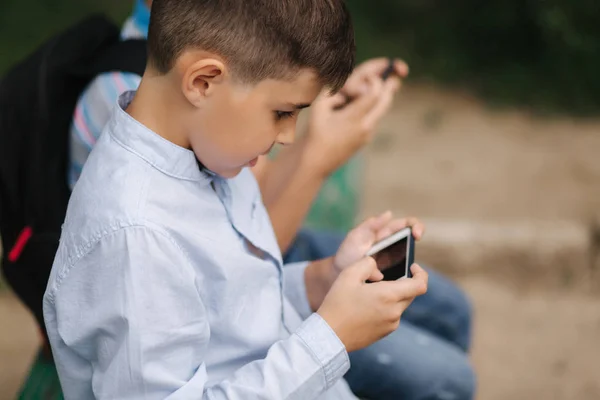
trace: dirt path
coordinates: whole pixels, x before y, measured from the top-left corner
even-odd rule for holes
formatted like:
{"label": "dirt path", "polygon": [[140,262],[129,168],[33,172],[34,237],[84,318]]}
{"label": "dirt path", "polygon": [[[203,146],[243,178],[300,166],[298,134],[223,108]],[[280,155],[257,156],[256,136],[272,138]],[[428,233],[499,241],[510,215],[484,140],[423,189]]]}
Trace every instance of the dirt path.
{"label": "dirt path", "polygon": [[7,292],[2,292],[0,298],[0,400],[12,400],[26,374],[35,355],[39,337],[37,329],[33,319],[18,301]]}
{"label": "dirt path", "polygon": [[367,153],[365,210],[376,211],[391,207],[417,215],[429,217],[497,220],[526,218],[531,219],[585,219],[600,214],[600,121],[575,121],[567,118],[543,120],[519,111],[492,111],[469,97],[423,87],[415,88],[409,87],[399,96],[394,112],[381,124],[381,131]]}
{"label": "dirt path", "polygon": [[474,301],[476,317],[473,358],[479,381],[478,400],[531,400],[535,399],[554,400],[600,400],[600,304],[600,299],[569,294],[539,293],[524,296],[516,289],[479,279],[467,279],[461,282]]}

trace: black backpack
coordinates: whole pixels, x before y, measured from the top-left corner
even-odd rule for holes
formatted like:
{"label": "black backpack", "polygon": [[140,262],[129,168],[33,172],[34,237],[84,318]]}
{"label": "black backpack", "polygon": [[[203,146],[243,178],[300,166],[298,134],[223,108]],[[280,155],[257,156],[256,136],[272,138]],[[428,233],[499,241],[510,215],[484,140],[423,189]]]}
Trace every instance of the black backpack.
{"label": "black backpack", "polygon": [[33,54],[10,70],[0,82],[0,233],[3,251],[2,267],[6,281],[34,315],[41,328],[45,332],[42,311],[42,301],[57,248],[70,194],[67,181],[69,134],[76,102],[87,85],[100,73],[115,71],[132,72],[142,76],[146,63],[146,42],[142,40],[120,41],[119,28],[102,16],[92,16],[46,42]]}

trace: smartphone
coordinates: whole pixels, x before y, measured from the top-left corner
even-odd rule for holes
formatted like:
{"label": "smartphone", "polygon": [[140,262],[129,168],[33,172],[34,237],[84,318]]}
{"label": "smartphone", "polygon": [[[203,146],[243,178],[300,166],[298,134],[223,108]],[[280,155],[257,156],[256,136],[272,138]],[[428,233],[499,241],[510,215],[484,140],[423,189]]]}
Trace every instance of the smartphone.
{"label": "smartphone", "polygon": [[395,74],[395,62],[394,58],[389,58],[387,67],[381,75],[382,80],[385,81],[393,74]]}
{"label": "smartphone", "polygon": [[383,280],[396,280],[405,277],[413,277],[410,268],[414,262],[415,246],[411,228],[406,228],[376,243],[365,255],[374,258],[378,267],[384,276]]}

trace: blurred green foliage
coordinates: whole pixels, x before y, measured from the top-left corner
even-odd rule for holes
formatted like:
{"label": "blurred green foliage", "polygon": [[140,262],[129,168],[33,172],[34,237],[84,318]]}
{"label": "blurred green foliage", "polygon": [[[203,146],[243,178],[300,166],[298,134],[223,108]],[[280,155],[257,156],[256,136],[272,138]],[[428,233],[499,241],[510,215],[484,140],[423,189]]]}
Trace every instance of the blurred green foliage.
{"label": "blurred green foliage", "polygon": [[502,104],[515,104],[543,111],[562,111],[593,115],[600,110],[600,5],[597,0],[457,0],[453,1],[433,0],[379,0],[375,2],[360,0],[347,0],[355,18],[358,46],[361,58],[382,54],[400,56],[410,63],[413,77],[470,87],[490,100]]}
{"label": "blurred green foliage", "polygon": [[[354,16],[360,59],[373,56],[392,55],[404,58],[411,66],[411,78],[469,87],[498,104],[514,104],[540,110],[561,111],[591,114],[600,111],[600,79],[596,76],[600,70],[600,3],[596,0],[460,0],[451,2],[440,0],[347,0]],[[122,21],[132,7],[132,0],[0,0],[0,73],[17,60],[24,56],[51,34],[93,11],[105,11],[117,21]]]}
{"label": "blurred green foliage", "polygon": [[0,75],[14,63],[27,55],[52,35],[81,19],[88,14],[94,12],[103,12],[109,15],[116,21],[122,21],[133,6],[133,0],[0,0]]}

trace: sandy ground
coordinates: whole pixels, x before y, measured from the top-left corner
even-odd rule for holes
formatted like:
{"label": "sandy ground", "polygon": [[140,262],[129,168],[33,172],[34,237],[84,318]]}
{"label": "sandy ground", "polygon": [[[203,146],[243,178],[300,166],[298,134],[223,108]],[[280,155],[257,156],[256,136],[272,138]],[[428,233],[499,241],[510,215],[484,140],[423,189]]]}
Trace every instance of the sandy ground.
{"label": "sandy ground", "polygon": [[576,294],[536,293],[525,295],[505,284],[498,284],[482,278],[465,278],[461,282],[474,301],[476,317],[473,353],[473,360],[479,379],[478,400],[532,400],[536,399],[553,400],[596,400],[600,399],[600,298],[580,296]]}
{"label": "sandy ground", "polygon": [[38,332],[33,318],[13,296],[6,292],[0,294],[0,400],[12,400],[28,370],[37,350],[38,340]]}
{"label": "sandy ground", "polygon": [[[540,119],[522,112],[490,110],[468,96],[421,87],[408,87],[399,98],[394,111],[382,124],[381,133],[366,153],[365,215],[388,208],[428,218],[442,218],[495,221],[534,220],[589,220],[600,213],[600,121],[579,121],[568,119]],[[473,299],[476,313],[473,359],[479,378],[478,400],[524,399],[571,400],[600,400],[600,296],[579,293],[576,287],[568,291],[547,291],[524,292],[507,280],[496,280],[493,275],[478,274],[478,276],[462,276],[459,280]],[[12,297],[5,293],[0,298],[0,399],[12,399],[36,351],[37,332],[31,319]]]}
{"label": "sandy ground", "polygon": [[497,220],[528,219],[586,219],[593,215],[600,215],[600,121],[576,121],[564,118],[540,119],[522,112],[490,110],[468,96],[421,87],[409,88],[400,94],[395,111],[383,121],[380,133],[367,153],[365,210],[371,211],[392,208],[425,217]]}

